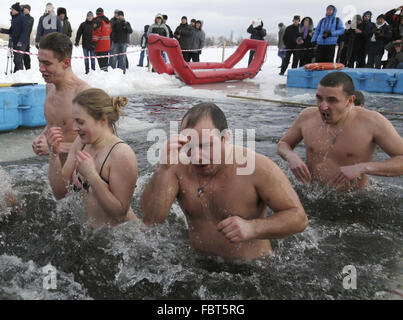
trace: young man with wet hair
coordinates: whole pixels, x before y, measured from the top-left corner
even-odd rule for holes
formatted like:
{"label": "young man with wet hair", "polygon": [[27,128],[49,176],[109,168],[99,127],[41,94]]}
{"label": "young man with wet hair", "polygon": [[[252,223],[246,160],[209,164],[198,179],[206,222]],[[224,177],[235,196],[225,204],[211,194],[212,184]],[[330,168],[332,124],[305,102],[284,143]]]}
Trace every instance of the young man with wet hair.
{"label": "young man with wet hair", "polygon": [[[292,125],[281,139],[278,145],[278,154],[289,163],[291,170],[297,179],[306,184],[313,180],[323,184],[342,189],[358,189],[369,185],[368,175],[385,176],[398,176],[403,175],[403,140],[389,121],[378,112],[354,106],[355,89],[352,79],[346,74],[342,72],[332,72],[325,76],[319,83],[316,94],[317,108],[308,108],[302,111]],[[384,161],[373,162],[373,158],[378,145],[391,158]],[[303,140],[306,147],[306,157],[305,162],[293,149]]]}
{"label": "young man with wet hair", "polygon": [[[185,215],[189,228],[190,243],[196,250],[230,259],[241,258],[255,259],[270,252],[272,248],[269,239],[283,238],[304,230],[307,225],[307,217],[298,197],[284,173],[273,161],[246,148],[230,144],[230,134],[224,113],[214,103],[202,103],[191,108],[182,119],[181,133],[170,137],[163,145],[161,159],[142,196],[141,203],[144,224],[151,225],[162,223],[167,217],[173,202],[177,199]],[[246,174],[241,170],[248,167],[254,167]],[[275,213],[267,215],[268,207]]]}
{"label": "young man with wet hair", "polygon": [[[60,33],[51,33],[41,39],[38,52],[39,70],[46,83],[46,97],[44,105],[44,111],[47,124],[44,130],[34,141],[32,145],[33,151],[38,155],[45,155],[49,154],[49,150],[46,136],[50,128],[55,127],[61,127],[63,134],[63,139],[60,148],[60,158],[63,165],[71,145],[78,134],[73,130],[72,109],[72,100],[78,93],[91,87],[87,83],[79,79],[73,72],[71,66],[72,43],[67,35]],[[56,174],[51,165],[49,168],[49,174]],[[50,149],[50,157],[54,155]]]}

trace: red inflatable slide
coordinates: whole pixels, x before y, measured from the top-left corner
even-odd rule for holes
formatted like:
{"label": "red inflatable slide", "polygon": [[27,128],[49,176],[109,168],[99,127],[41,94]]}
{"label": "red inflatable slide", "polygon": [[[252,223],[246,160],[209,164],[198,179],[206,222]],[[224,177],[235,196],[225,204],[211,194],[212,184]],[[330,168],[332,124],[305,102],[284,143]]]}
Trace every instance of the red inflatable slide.
{"label": "red inflatable slide", "polygon": [[[235,52],[227,59],[223,63],[215,62],[194,62],[186,63],[183,57],[178,40],[160,36],[155,34],[150,34],[148,40],[148,51],[149,59],[155,71],[159,73],[176,74],[187,84],[198,84],[218,82],[223,82],[233,80],[241,80],[247,78],[254,78],[259,71],[264,61],[268,44],[266,41],[246,39],[243,40]],[[246,68],[233,68],[244,56],[250,50],[254,50],[255,54],[251,64]],[[162,57],[161,51],[165,51],[169,58],[170,63],[165,63]]]}

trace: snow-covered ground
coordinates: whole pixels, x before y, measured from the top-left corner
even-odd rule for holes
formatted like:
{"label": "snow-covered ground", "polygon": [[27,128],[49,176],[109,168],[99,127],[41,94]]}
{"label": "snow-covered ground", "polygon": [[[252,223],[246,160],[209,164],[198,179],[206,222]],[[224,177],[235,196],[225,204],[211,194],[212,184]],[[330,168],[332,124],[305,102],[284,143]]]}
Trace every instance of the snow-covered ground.
{"label": "snow-covered ground", "polygon": [[[243,81],[204,85],[187,86],[174,76],[164,75],[148,72],[147,68],[137,67],[141,49],[137,47],[128,47],[129,70],[124,76],[120,69],[110,69],[108,73],[100,71],[96,62],[96,70],[87,75],[85,74],[84,63],[83,59],[72,58],[72,70],[82,79],[88,82],[91,86],[103,89],[112,95],[131,95],[137,93],[146,93],[162,95],[173,95],[203,97],[211,99],[224,97],[228,94],[247,94],[257,96],[272,97],[276,95],[273,91],[277,84],[286,84],[286,77],[278,75],[281,60],[277,55],[277,47],[269,46],[266,60],[260,73],[253,79],[248,79]],[[5,75],[7,63],[7,48],[3,46],[0,50],[0,83],[31,82],[44,83],[38,67],[37,56],[31,56],[31,70]],[[203,50],[201,57],[201,61],[205,62],[209,61],[218,62],[222,61],[223,48],[210,47]],[[79,57],[83,56],[81,47],[73,47],[73,57]],[[249,54],[246,54],[236,67],[246,67]],[[235,51],[236,47],[227,48],[225,50],[225,58],[227,58]],[[35,54],[38,50],[31,45],[31,52]]]}

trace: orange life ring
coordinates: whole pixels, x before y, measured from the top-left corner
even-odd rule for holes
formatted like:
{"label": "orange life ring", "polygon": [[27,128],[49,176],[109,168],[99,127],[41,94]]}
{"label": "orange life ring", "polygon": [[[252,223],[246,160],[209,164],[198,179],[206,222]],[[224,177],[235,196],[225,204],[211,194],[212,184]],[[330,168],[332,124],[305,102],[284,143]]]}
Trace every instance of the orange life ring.
{"label": "orange life ring", "polygon": [[312,71],[331,70],[336,70],[340,69],[344,67],[344,64],[340,63],[335,63],[327,62],[325,63],[313,63],[305,65],[305,69],[308,70]]}

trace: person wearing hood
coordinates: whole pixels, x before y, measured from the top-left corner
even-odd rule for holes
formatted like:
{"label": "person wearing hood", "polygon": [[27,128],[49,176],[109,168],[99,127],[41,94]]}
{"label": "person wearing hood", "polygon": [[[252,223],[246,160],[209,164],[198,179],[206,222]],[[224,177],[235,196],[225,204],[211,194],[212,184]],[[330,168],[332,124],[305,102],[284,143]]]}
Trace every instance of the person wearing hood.
{"label": "person wearing hood", "polygon": [[202,29],[202,22],[201,20],[197,20],[193,31],[193,36],[192,49],[199,49],[201,50],[190,52],[190,60],[193,60],[193,62],[199,62],[200,60],[200,55],[202,51],[201,49],[203,48],[205,43],[205,33]]}
{"label": "person wearing hood", "polygon": [[[176,29],[174,33],[174,37],[178,40],[181,48],[181,50],[189,50],[193,49],[192,47],[193,35],[194,31],[193,30],[194,28],[189,25],[187,21],[187,17],[183,16],[181,19],[181,23],[180,24]],[[187,62],[190,62],[191,54],[191,52],[182,52],[184,60]]]}
{"label": "person wearing hood", "polygon": [[316,53],[316,62],[333,62],[335,54],[335,49],[339,36],[343,35],[344,31],[345,31],[342,20],[337,17],[337,9],[334,5],[329,5],[326,9],[326,16],[320,20],[316,28],[313,36],[311,41],[318,45]]}
{"label": "person wearing hood", "polygon": [[93,19],[94,17],[93,12],[89,11],[87,14],[86,20],[80,24],[79,28],[77,32],[75,42],[75,46],[78,47],[79,45],[80,39],[82,36],[82,45],[84,57],[92,57],[90,58],[84,58],[85,67],[85,71],[87,75],[89,72],[89,59],[91,59],[91,69],[95,71],[95,44],[92,40],[93,31],[94,27],[93,25],[94,21]]}
{"label": "person wearing hood", "polygon": [[[403,6],[401,6],[395,9],[392,9],[386,13],[385,14],[385,19],[387,23],[391,26],[392,32],[392,40],[399,40],[403,38]],[[400,11],[400,14],[397,14],[398,11]]]}
{"label": "person wearing hood", "polygon": [[[250,39],[259,40],[263,40],[266,35],[266,29],[263,28],[263,22],[261,19],[257,19],[252,21],[252,24],[248,27],[247,32],[251,34]],[[254,50],[250,50],[248,65],[249,66],[253,59],[255,52]]]}
{"label": "person wearing hood", "polygon": [[65,8],[59,7],[57,10],[57,16],[59,17],[62,22],[63,33],[67,35],[70,39],[71,38],[72,32],[71,24],[70,23],[67,16],[67,12]]}
{"label": "person wearing hood", "polygon": [[297,45],[296,39],[298,38],[300,21],[300,16],[295,15],[293,19],[293,24],[289,25],[286,29],[283,38],[283,40],[286,50],[285,58],[284,58],[279,75],[284,75],[284,73],[288,67],[292,54],[293,56],[292,68],[297,68],[298,62],[295,49],[296,49]]}
{"label": "person wearing hood", "polygon": [[[30,40],[34,22],[34,18],[30,15],[31,8],[30,5],[26,4],[22,6],[21,7],[23,11],[23,14],[27,17],[29,24],[28,38],[28,42],[24,51],[29,52],[30,52]],[[31,67],[31,59],[29,54],[25,54],[23,57],[24,65],[26,70],[29,70]]]}
{"label": "person wearing hood", "polygon": [[309,17],[304,17],[299,27],[299,35],[296,40],[297,44],[297,49],[296,54],[299,66],[301,67],[307,64],[312,62],[313,56],[313,50],[314,46],[313,46],[311,41],[313,34],[313,20]]}
{"label": "person wearing hood", "polygon": [[141,46],[142,51],[141,52],[139,62],[137,66],[139,67],[143,67],[143,64],[145,55],[147,55],[147,66],[146,66],[147,68],[149,64],[148,51],[147,49],[148,45],[148,40],[147,33],[150,26],[149,25],[145,25],[144,28],[144,32],[141,38],[140,44]]}
{"label": "person wearing hood", "polygon": [[[19,1],[11,6],[10,11],[12,18],[11,25],[10,29],[1,28],[0,33],[9,34],[12,42],[12,48],[15,50],[23,51],[26,47],[29,40],[28,36],[29,28],[29,22],[26,16],[22,13],[22,9],[19,3]],[[23,70],[23,53],[14,52],[14,66],[15,64],[14,72],[21,70]]]}
{"label": "person wearing hood", "polygon": [[367,41],[367,45],[366,49],[368,54],[367,68],[374,68],[381,69],[381,61],[384,54],[385,46],[387,43],[391,41],[392,37],[392,33],[390,27],[385,20],[385,15],[379,15],[376,20],[376,22],[373,27],[369,34],[369,41]]}
{"label": "person wearing hood", "polygon": [[39,49],[39,43],[42,37],[46,35],[54,32],[58,32],[63,33],[63,28],[62,23],[59,17],[57,16],[56,15],[54,11],[54,7],[52,3],[47,3],[45,11],[43,16],[39,19],[37,28],[37,32],[35,40],[36,48]]}
{"label": "person wearing hood", "polygon": [[108,67],[109,63],[107,55],[109,54],[111,46],[111,41],[110,36],[112,31],[111,24],[108,18],[104,16],[104,11],[102,8],[98,8],[96,11],[97,16],[93,23],[94,28],[93,32],[92,41],[96,43],[95,50],[95,55],[99,57],[97,58],[100,69],[104,71],[108,71]]}
{"label": "person wearing hood", "polygon": [[168,37],[169,35],[169,30],[163,21],[163,17],[162,14],[157,14],[155,17],[154,23],[148,28],[147,35],[147,40],[151,33],[157,34],[161,36]]}

